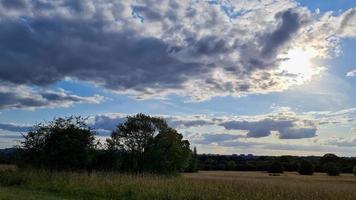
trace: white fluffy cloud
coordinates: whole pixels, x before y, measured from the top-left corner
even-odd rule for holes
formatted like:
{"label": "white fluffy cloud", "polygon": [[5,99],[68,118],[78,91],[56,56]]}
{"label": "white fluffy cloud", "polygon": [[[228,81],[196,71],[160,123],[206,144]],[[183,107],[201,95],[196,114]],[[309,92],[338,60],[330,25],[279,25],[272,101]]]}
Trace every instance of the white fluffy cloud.
{"label": "white fluffy cloud", "polygon": [[356,76],[356,70],[351,70],[353,71],[349,71],[346,75],[346,76],[351,77],[352,77]]}
{"label": "white fluffy cloud", "polygon": [[166,1],[160,0],[138,1],[102,1],[86,0],[80,1],[60,0],[56,1],[44,0],[6,0],[0,2],[0,25],[2,29],[0,36],[0,81],[39,87],[50,85],[67,77],[91,83],[116,92],[128,93],[139,98],[161,97],[173,93],[189,97],[195,100],[204,100],[212,97],[229,95],[236,96],[252,93],[265,93],[284,90],[296,83],[301,74],[281,70],[280,66],[282,62],[289,59],[286,53],[293,48],[309,48],[318,49],[317,56],[327,56],[337,50],[338,40],[342,37],[355,37],[355,9],[351,9],[339,15],[334,15],[330,13],[320,16],[304,8],[298,7],[297,3],[291,0],[276,1],[270,0],[261,2],[253,1]]}

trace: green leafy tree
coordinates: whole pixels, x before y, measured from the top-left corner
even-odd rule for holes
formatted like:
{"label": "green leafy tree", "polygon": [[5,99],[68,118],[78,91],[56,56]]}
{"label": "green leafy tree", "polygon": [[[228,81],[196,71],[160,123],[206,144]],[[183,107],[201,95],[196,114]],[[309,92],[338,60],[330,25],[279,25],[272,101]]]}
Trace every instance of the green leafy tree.
{"label": "green leafy tree", "polygon": [[191,155],[191,151],[187,140],[183,140],[183,136],[174,129],[169,127],[164,119],[157,117],[153,117],[142,114],[138,114],[133,116],[128,116],[125,122],[118,125],[116,130],[112,133],[111,137],[107,140],[108,151],[115,151],[120,153],[121,157],[121,169],[126,171],[137,172],[135,173],[147,171],[159,173],[172,173],[181,171],[187,167],[189,159]]}
{"label": "green leafy tree", "polygon": [[65,118],[57,118],[48,123],[42,124],[38,124],[34,130],[29,132],[23,136],[25,140],[20,144],[20,149],[22,153],[21,159],[24,165],[29,165],[35,167],[47,168],[57,170],[69,170],[84,169],[89,166],[92,158],[92,153],[95,147],[95,141],[94,134],[91,130],[85,123],[85,119],[78,117],[69,117]]}
{"label": "green leafy tree", "polygon": [[314,169],[312,163],[308,161],[303,159],[300,163],[299,165],[298,172],[299,174],[304,175],[313,175],[314,171]]}
{"label": "green leafy tree", "polygon": [[324,172],[325,172],[330,176],[338,176],[340,174],[340,170],[337,164],[332,162],[331,162],[324,164]]}
{"label": "green leafy tree", "polygon": [[198,170],[198,164],[199,164],[197,151],[196,147],[194,147],[193,152],[192,152],[190,157],[188,166],[185,171],[188,172],[197,172]]}
{"label": "green leafy tree", "polygon": [[149,167],[149,171],[159,173],[163,173],[167,174],[179,172],[183,171],[189,165],[189,161],[191,153],[190,146],[189,142],[187,140],[183,140],[183,136],[175,130],[171,128],[167,128],[159,133],[148,145],[145,158],[147,158],[146,163]]}
{"label": "green leafy tree", "polygon": [[320,160],[322,166],[323,165],[327,163],[333,162],[335,163],[339,161],[339,157],[334,154],[330,153],[325,154]]}
{"label": "green leafy tree", "polygon": [[168,127],[165,121],[161,118],[148,116],[141,113],[136,115],[130,116],[127,117],[125,122],[118,125],[116,129],[107,140],[108,149],[111,151],[118,151],[122,152],[122,163],[124,163],[123,169],[129,171],[138,172],[142,172],[144,169],[144,153],[147,146],[149,142],[153,140],[155,135]]}

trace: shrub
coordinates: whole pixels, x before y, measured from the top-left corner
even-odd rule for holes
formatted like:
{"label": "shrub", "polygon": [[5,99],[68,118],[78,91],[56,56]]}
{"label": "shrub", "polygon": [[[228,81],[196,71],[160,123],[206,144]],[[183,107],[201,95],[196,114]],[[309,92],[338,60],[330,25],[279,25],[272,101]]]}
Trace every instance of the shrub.
{"label": "shrub", "polygon": [[353,173],[356,177],[356,166],[354,166],[353,169]]}
{"label": "shrub", "polygon": [[312,163],[306,160],[302,160],[300,164],[299,163],[298,173],[302,175],[313,175],[314,171],[314,169]]}
{"label": "shrub", "polygon": [[282,165],[279,161],[275,161],[271,163],[268,169],[268,173],[283,173],[283,169]]}
{"label": "shrub", "polygon": [[21,159],[25,164],[33,167],[44,168],[59,170],[72,169],[70,170],[85,169],[89,164],[91,155],[90,154],[94,148],[94,134],[91,130],[85,123],[85,119],[80,117],[70,117],[66,118],[58,118],[46,124],[38,124],[35,130],[29,132],[24,136],[24,140],[21,144],[21,148],[22,154]]}
{"label": "shrub", "polygon": [[327,162],[324,166],[324,172],[325,172],[330,176],[338,176],[340,174],[340,170],[338,166],[334,163],[330,162],[328,164]]}

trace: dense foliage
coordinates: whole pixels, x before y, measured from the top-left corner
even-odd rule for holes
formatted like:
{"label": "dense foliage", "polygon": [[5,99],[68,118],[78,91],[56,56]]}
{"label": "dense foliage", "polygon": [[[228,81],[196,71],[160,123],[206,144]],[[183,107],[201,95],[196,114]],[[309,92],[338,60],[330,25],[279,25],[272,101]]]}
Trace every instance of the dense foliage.
{"label": "dense foliage", "polygon": [[[241,155],[229,155],[207,154],[202,154],[198,156],[199,162],[199,170],[228,170],[228,165],[229,161],[234,161],[236,164],[235,171],[268,171],[270,165],[273,161],[278,160],[281,164],[284,171],[291,171],[295,172],[299,170],[300,163],[304,160],[310,162],[313,166],[314,172],[324,172],[325,158],[316,156],[309,156],[305,157],[297,156],[267,156]],[[340,172],[345,173],[352,173],[354,165],[356,167],[356,158],[352,157],[336,157],[337,159],[333,162],[338,164],[340,168]],[[328,158],[331,156],[327,156],[327,160]]]}
{"label": "dense foliage", "polygon": [[[187,140],[183,140],[183,136],[174,129],[170,128],[162,118],[153,117],[142,114],[138,114],[133,116],[128,116],[125,122],[118,125],[116,130],[112,134],[105,144],[100,144],[100,142],[95,140],[94,133],[85,123],[85,119],[80,117],[58,118],[51,122],[44,124],[39,124],[35,130],[29,132],[25,135],[20,147],[20,165],[27,167],[44,168],[52,170],[116,170],[139,173],[145,172],[162,173],[174,173],[182,171],[189,168],[190,171],[197,171],[196,165],[190,163],[198,156],[190,150],[190,145]],[[105,146],[107,148],[99,148]]]}
{"label": "dense foliage", "polygon": [[94,133],[90,129],[85,123],[83,118],[79,117],[70,117],[68,118],[58,118],[53,121],[46,124],[38,124],[36,129],[27,133],[24,137],[24,141],[21,142],[21,146],[22,154],[21,159],[22,165],[26,165],[38,168],[47,168],[53,170],[68,170],[85,169],[90,165],[91,159],[91,153],[95,147]]}
{"label": "dense foliage", "polygon": [[327,162],[329,163],[324,164],[324,171],[330,176],[337,176],[341,173],[340,172],[339,168],[337,164],[332,162]]}
{"label": "dense foliage", "polygon": [[298,173],[302,175],[313,175],[314,171],[314,169],[312,163],[306,160],[302,160],[300,164],[298,169]]}
{"label": "dense foliage", "polygon": [[268,173],[283,173],[283,167],[282,165],[279,161],[275,160],[277,161],[273,161],[270,165],[268,169]]}

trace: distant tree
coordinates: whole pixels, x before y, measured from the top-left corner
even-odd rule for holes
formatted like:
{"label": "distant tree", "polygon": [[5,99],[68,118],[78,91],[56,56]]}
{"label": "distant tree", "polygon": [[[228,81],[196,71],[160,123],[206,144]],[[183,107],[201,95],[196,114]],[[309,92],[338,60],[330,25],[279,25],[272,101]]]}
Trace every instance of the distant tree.
{"label": "distant tree", "polygon": [[325,172],[330,176],[338,176],[340,174],[340,170],[337,164],[332,162],[331,162],[324,164],[324,172]]}
{"label": "distant tree", "polygon": [[197,172],[198,170],[198,156],[196,147],[194,147],[193,152],[191,154],[189,161],[188,167],[186,168],[186,172]]}
{"label": "distant tree", "polygon": [[205,160],[204,165],[204,169],[207,170],[212,170],[216,168],[216,164],[217,162],[213,159],[211,158],[209,158]]}
{"label": "distant tree", "polygon": [[356,166],[354,166],[353,169],[353,173],[356,177]]}
{"label": "distant tree", "polygon": [[283,173],[283,169],[282,165],[279,161],[275,160],[276,161],[273,161],[270,165],[268,169],[268,173]]}
{"label": "distant tree", "polygon": [[330,153],[325,154],[320,160],[322,166],[323,165],[327,163],[333,162],[337,162],[339,159],[339,157],[334,154]]}
{"label": "distant tree", "polygon": [[153,117],[147,115],[139,114],[127,117],[125,122],[117,126],[116,130],[112,133],[110,138],[107,139],[108,149],[112,151],[119,151],[124,153],[123,157],[125,166],[122,168],[135,172],[142,172],[144,169],[144,152],[149,142],[153,140],[155,135],[168,127],[165,121],[161,118]]}
{"label": "distant tree", "polygon": [[236,169],[237,165],[235,161],[231,160],[229,161],[228,161],[226,165],[226,169],[231,171]]}
{"label": "distant tree", "polygon": [[303,159],[300,163],[299,165],[298,172],[299,174],[304,175],[313,175],[314,171],[314,169],[312,163],[308,161]]}
{"label": "distant tree", "polygon": [[85,123],[85,119],[78,117],[69,117],[65,118],[57,118],[48,123],[42,124],[38,124],[35,129],[36,130],[31,131],[24,135],[24,141],[21,142],[20,149],[22,153],[21,160],[24,165],[30,165],[34,167],[40,167],[58,170],[69,170],[83,169],[87,168],[90,164],[92,156],[91,155],[95,147],[95,141],[94,134],[91,130]]}
{"label": "distant tree", "polygon": [[147,167],[148,165],[148,170],[152,172],[159,173],[169,174],[183,171],[184,169],[188,167],[191,154],[190,145],[187,140],[183,140],[183,136],[175,130],[171,128],[168,128],[161,131],[153,140],[149,142],[145,152],[145,163]]}

